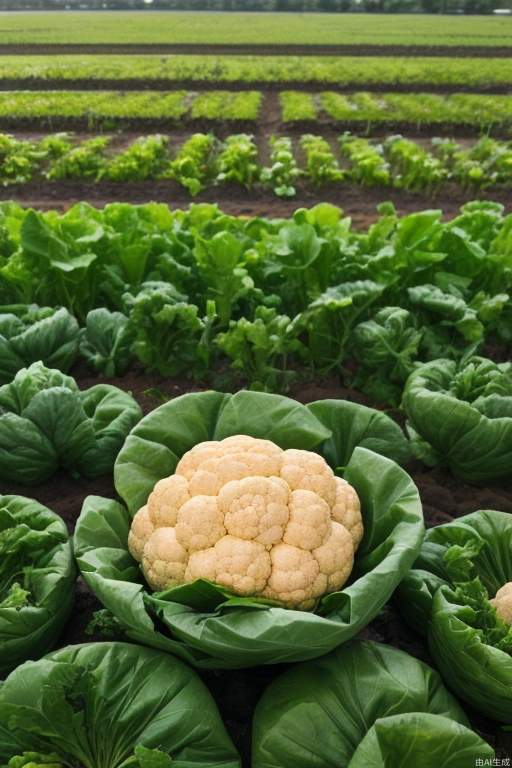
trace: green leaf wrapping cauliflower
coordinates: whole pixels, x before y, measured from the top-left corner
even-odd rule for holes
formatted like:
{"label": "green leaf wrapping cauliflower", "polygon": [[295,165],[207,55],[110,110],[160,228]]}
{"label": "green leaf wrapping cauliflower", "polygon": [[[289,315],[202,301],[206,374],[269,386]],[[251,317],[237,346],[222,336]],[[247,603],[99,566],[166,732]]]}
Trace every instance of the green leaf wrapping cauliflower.
{"label": "green leaf wrapping cauliflower", "polygon": [[253,596],[277,601],[290,608],[312,610],[322,595],[340,590],[353,569],[354,554],[363,536],[363,527],[358,496],[352,486],[336,476],[322,457],[306,450],[283,450],[271,441],[236,434],[221,441],[201,442],[181,458],[174,474],[157,482],[145,505],[136,514],[132,523],[128,543],[131,554],[140,563],[147,582],[155,590],[162,590],[202,578],[217,583],[239,596]]}

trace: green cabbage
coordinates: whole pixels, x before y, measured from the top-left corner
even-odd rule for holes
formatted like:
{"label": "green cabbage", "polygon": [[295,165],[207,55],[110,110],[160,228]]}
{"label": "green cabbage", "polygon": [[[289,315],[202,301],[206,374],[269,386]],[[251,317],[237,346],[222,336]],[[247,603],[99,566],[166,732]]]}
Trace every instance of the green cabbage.
{"label": "green cabbage", "polygon": [[60,633],[71,611],[74,600],[74,584],[76,572],[71,546],[65,524],[58,516],[37,502],[21,496],[0,496],[0,679],[24,660],[41,656],[50,648]]}
{"label": "green cabbage", "polygon": [[[418,492],[410,477],[392,460],[373,451],[404,457],[408,447],[399,427],[383,414],[344,401],[322,401],[306,407],[286,397],[245,391],[233,395],[210,392],[186,395],[168,402],[144,418],[128,437],[115,465],[116,489],[128,507],[107,499],[92,496],[86,499],[75,533],[75,551],[83,577],[107,609],[111,610],[132,640],[166,650],[200,667],[241,667],[303,660],[320,656],[357,634],[379,612],[415,559],[423,534],[423,517]],[[127,541],[132,516],[145,502],[156,481],[173,473],[179,458],[200,441],[225,438],[236,433],[268,438],[284,448],[300,448],[319,451],[333,468],[343,467],[343,475],[356,489],[362,502],[365,536],[357,554],[351,581],[342,591],[324,597],[315,613],[289,610],[252,599],[234,597],[225,590],[202,580],[153,594],[145,586],[140,569],[128,552]]]}
{"label": "green cabbage", "polygon": [[512,363],[497,364],[484,358],[474,357],[458,365],[453,361],[441,359],[420,366],[408,379],[403,396],[403,406],[409,420],[410,431],[416,455],[429,463],[444,463],[458,477],[469,482],[482,483],[509,477],[512,465]]}
{"label": "green cabbage", "polygon": [[498,617],[489,601],[503,585],[512,580],[512,514],[485,509],[460,518],[454,522],[428,530],[419,557],[399,589],[399,605],[406,619],[421,634],[427,633],[432,656],[448,685],[477,710],[499,721],[510,722],[512,717],[512,628]]}
{"label": "green cabbage", "polygon": [[0,384],[9,383],[19,370],[39,360],[49,367],[57,368],[66,373],[77,358],[78,351],[79,327],[75,318],[65,309],[42,308],[35,305],[16,305],[16,306],[0,308]]}
{"label": "green cabbage", "polygon": [[493,758],[493,750],[468,728],[468,722],[460,706],[442,684],[438,674],[423,663],[395,648],[367,641],[354,640],[325,657],[291,668],[270,684],[256,707],[253,724],[252,767],[257,768],[403,768],[457,768],[475,764],[475,758]]}
{"label": "green cabbage", "polygon": [[27,485],[37,484],[49,479],[60,466],[73,473],[93,478],[109,473],[125,437],[141,416],[140,408],[131,395],[113,386],[101,383],[81,392],[74,379],[56,370],[46,368],[40,361],[19,372],[11,383],[0,387],[0,479]]}
{"label": "green cabbage", "polygon": [[68,647],[57,651],[36,662],[28,662],[11,673],[0,689],[0,766],[9,763],[9,768],[58,768],[65,766],[91,768],[240,768],[239,758],[226,732],[213,699],[194,671],[176,659],[153,650],[122,643],[98,643]]}

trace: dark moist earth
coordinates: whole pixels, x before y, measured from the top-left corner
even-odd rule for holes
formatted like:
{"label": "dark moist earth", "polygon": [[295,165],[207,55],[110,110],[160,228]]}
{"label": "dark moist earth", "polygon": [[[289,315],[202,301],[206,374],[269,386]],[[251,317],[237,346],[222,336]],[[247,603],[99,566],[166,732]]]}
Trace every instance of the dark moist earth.
{"label": "dark moist earth", "polygon": [[[479,509],[496,509],[512,513],[512,484],[474,487],[455,480],[452,475],[441,469],[429,469],[418,463],[413,463],[407,468],[419,488],[427,527],[438,525]],[[266,686],[282,671],[283,665],[243,670],[201,671],[200,675],[214,696],[226,726],[243,759],[243,767],[250,767],[251,722],[256,704]],[[85,497],[90,494],[112,497],[116,495],[111,476],[96,480],[75,479],[64,473],[60,473],[47,483],[33,488],[0,484],[0,494],[30,495],[62,516],[72,533]],[[394,603],[390,602],[373,622],[361,633],[362,637],[395,646],[432,665],[426,645],[403,621]],[[200,391],[208,387],[178,379],[171,380],[135,373],[108,382],[131,392],[146,414],[166,400],[191,391]],[[59,647],[69,644],[106,639],[84,633],[94,612],[102,607],[83,582],[79,580],[74,611],[58,643]],[[377,407],[361,393],[340,386],[335,379],[321,383],[302,384],[292,389],[289,395],[304,403],[327,398],[346,399]],[[463,704],[473,726],[497,750],[497,756],[503,758],[512,756],[512,735],[502,731],[500,725],[481,716]],[[81,388],[92,386],[98,381],[79,366],[73,372]]]}

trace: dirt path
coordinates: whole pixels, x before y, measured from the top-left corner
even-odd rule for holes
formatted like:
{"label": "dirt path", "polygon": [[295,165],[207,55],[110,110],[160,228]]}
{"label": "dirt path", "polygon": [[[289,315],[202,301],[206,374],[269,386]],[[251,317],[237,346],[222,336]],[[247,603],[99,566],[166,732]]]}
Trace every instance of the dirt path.
{"label": "dirt path", "polygon": [[483,46],[479,45],[457,46],[441,45],[437,46],[377,45],[316,45],[228,44],[95,44],[0,44],[0,55],[51,55],[74,54],[78,55],[91,54],[145,54],[216,55],[303,56],[405,56],[471,58],[477,57],[502,58],[512,57],[512,46]]}
{"label": "dirt path", "polygon": [[25,78],[0,78],[0,91],[28,90],[39,91],[94,91],[101,90],[124,91],[173,91],[177,90],[196,91],[220,91],[241,92],[249,90],[257,90],[267,93],[279,92],[289,90],[314,93],[333,91],[340,93],[352,93],[360,91],[378,93],[397,93],[414,94],[421,92],[438,94],[467,93],[503,95],[512,92],[512,81],[508,84],[490,82],[479,85],[440,84],[431,82],[397,83],[366,83],[340,84],[330,81],[288,81],[244,80],[244,81],[136,78],[116,79],[100,78],[78,79],[56,78],[51,79],[30,77]]}
{"label": "dirt path", "polygon": [[100,208],[110,202],[119,201],[141,204],[151,201],[162,202],[174,208],[185,208],[193,202],[217,202],[225,212],[232,215],[255,216],[288,217],[299,207],[310,207],[320,202],[328,202],[343,208],[346,214],[352,216],[357,226],[365,227],[379,217],[376,208],[382,201],[392,200],[401,216],[423,209],[440,208],[446,217],[457,216],[460,206],[476,197],[503,203],[507,211],[512,212],[512,189],[493,188],[477,194],[448,185],[432,196],[422,193],[404,192],[399,190],[375,188],[369,189],[347,183],[325,186],[317,190],[300,188],[296,199],[282,200],[263,190],[246,191],[242,188],[228,185],[206,190],[195,198],[191,198],[185,190],[173,182],[105,183],[88,184],[69,181],[54,183],[48,182],[0,188],[0,200],[14,200],[22,205],[45,210],[50,209],[65,210],[76,202],[85,201]]}

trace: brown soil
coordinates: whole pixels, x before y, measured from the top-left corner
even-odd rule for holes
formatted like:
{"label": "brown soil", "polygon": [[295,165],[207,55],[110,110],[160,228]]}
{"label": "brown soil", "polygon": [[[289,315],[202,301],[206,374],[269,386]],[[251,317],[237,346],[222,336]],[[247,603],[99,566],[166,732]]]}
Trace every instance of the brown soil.
{"label": "brown soil", "polygon": [[[411,463],[409,472],[419,487],[423,502],[425,519],[427,527],[447,522],[464,514],[483,508],[492,508],[512,513],[512,485],[494,485],[478,488],[457,481],[446,471],[439,469],[428,469],[418,463]],[[255,706],[264,689],[283,668],[279,666],[245,670],[201,672],[201,676],[215,697],[226,725],[243,758],[244,767],[249,768],[251,724]],[[33,488],[0,485],[0,493],[16,493],[31,496],[60,514],[66,521],[71,532],[74,528],[84,498],[90,494],[116,497],[111,476],[96,480],[74,479],[60,472],[47,483]],[[396,646],[426,662],[431,663],[427,647],[422,639],[415,635],[402,619],[393,600],[363,632],[361,636]],[[109,381],[133,393],[145,413],[160,405],[164,400],[190,391],[206,389],[200,384],[191,386],[187,380],[170,380],[133,372],[121,379],[113,379]],[[93,614],[102,607],[83,582],[78,580],[75,610],[60,639],[59,645],[105,639],[98,636],[85,634],[85,630]],[[303,402],[326,398],[344,398],[371,405],[368,398],[355,391],[341,387],[334,379],[321,382],[298,385],[291,390],[290,395]],[[497,750],[497,756],[506,757],[512,755],[512,734],[504,734],[498,725],[471,711],[464,705],[473,725]],[[97,382],[81,364],[73,372],[82,388],[86,388]]]}
{"label": "brown soil", "polygon": [[313,120],[282,122],[277,91],[269,91],[264,94],[264,100],[260,112],[260,117],[254,120],[223,120],[184,118],[156,118],[80,117],[47,116],[38,118],[11,116],[0,116],[0,131],[17,131],[37,134],[42,131],[101,132],[111,132],[115,130],[149,132],[215,132],[220,138],[236,132],[277,133],[281,132],[291,136],[297,136],[303,133],[321,133],[327,137],[338,135],[346,131],[372,136],[380,136],[398,133],[414,138],[433,136],[469,139],[485,134],[498,138],[510,138],[510,123],[490,126],[459,123],[433,122],[414,123],[401,121],[367,121],[355,120],[337,121],[322,113]]}
{"label": "brown soil", "polygon": [[393,202],[401,215],[433,207],[441,209],[448,219],[457,214],[461,205],[474,199],[486,199],[503,203],[508,211],[512,211],[512,189],[495,187],[475,194],[450,185],[445,186],[433,195],[382,188],[365,188],[347,183],[328,185],[318,189],[299,187],[297,196],[289,201],[274,197],[271,192],[262,189],[249,191],[241,187],[228,185],[207,190],[192,199],[185,190],[173,182],[105,183],[90,184],[70,181],[57,183],[45,182],[0,188],[0,200],[14,200],[23,205],[43,209],[65,210],[76,202],[86,201],[97,207],[101,207],[110,202],[119,201],[141,204],[150,201],[163,202],[174,208],[185,208],[194,202],[217,202],[224,211],[232,215],[282,217],[287,217],[300,207],[311,207],[319,202],[329,202],[342,208],[346,214],[351,216],[359,228],[366,226],[377,218],[377,206],[384,200]]}
{"label": "brown soil", "polygon": [[328,81],[289,80],[285,81],[249,80],[240,81],[210,80],[133,78],[119,79],[97,78],[82,79],[21,77],[19,78],[1,78],[0,83],[0,91],[26,90],[43,91],[92,91],[101,90],[124,91],[171,91],[175,90],[198,91],[216,91],[221,90],[238,92],[250,89],[265,92],[279,92],[286,90],[313,92],[335,91],[341,93],[351,93],[359,91],[382,93],[392,92],[411,93],[425,92],[439,94],[461,93],[490,94],[509,94],[512,88],[512,83],[506,84],[489,82],[481,85],[443,84],[429,82],[399,83],[372,82],[368,83],[344,84]]}
{"label": "brown soil", "polygon": [[440,45],[436,46],[378,45],[283,45],[261,44],[75,44],[12,44],[0,44],[0,55],[56,55],[113,54],[216,55],[303,56],[405,56],[471,58],[477,57],[500,58],[512,57],[512,46],[484,46],[480,45],[462,46]]}

